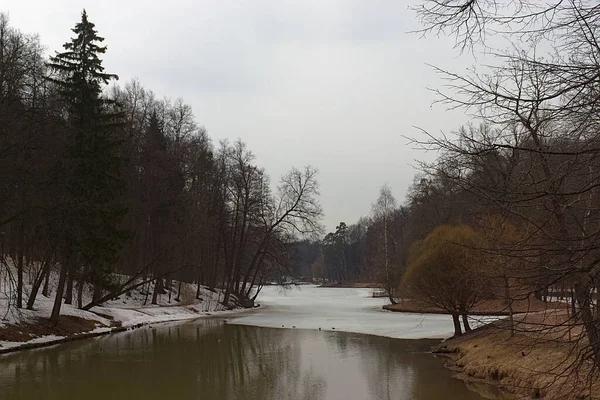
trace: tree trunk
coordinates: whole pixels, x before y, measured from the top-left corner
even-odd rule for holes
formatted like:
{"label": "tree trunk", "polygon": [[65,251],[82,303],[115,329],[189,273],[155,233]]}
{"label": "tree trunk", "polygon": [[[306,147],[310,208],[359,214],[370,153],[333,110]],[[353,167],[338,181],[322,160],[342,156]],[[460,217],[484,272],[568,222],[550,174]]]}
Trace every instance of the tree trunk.
{"label": "tree trunk", "polygon": [[[255,272],[252,280],[249,287],[248,286],[247,292],[245,295],[245,297],[250,298],[251,292],[256,282],[256,278],[257,280],[259,270],[257,269]],[[257,294],[255,294],[255,296],[251,299],[253,302]],[[262,276],[260,277],[261,281],[262,281]]]}
{"label": "tree trunk", "polygon": [[469,332],[472,330],[470,326],[468,321],[468,317],[467,314],[462,314],[462,318],[465,330],[465,333]]}
{"label": "tree trunk", "polygon": [[[254,284],[259,271],[261,268],[266,253],[263,253],[257,261],[255,266],[253,268],[254,263],[251,264],[251,268],[249,268],[246,274],[241,290],[239,294],[248,298],[250,297],[250,293]],[[252,276],[252,280],[250,286],[246,291],[246,289],[250,276]],[[252,274],[252,270],[254,270],[254,274]]]}
{"label": "tree trunk", "polygon": [[183,282],[179,281],[178,289],[178,293],[176,298],[175,299],[176,302],[180,302],[181,301],[180,298],[181,293],[182,283]]}
{"label": "tree trunk", "polygon": [[99,300],[102,296],[102,287],[100,283],[94,283],[93,286],[93,302],[95,302]]}
{"label": "tree trunk", "polygon": [[575,289],[573,288],[571,288],[571,304],[572,314],[570,315],[575,316],[576,314],[576,306],[575,293]]}
{"label": "tree trunk", "polygon": [[217,241],[217,245],[216,250],[217,249],[213,264],[212,265],[212,280],[210,284],[210,285],[212,289],[216,289],[218,284],[219,274],[219,267],[222,255],[221,254],[221,243],[220,234],[219,237]]}
{"label": "tree trunk", "polygon": [[454,330],[455,330],[454,334],[455,336],[459,336],[462,335],[462,330],[460,321],[459,316],[458,314],[452,314],[453,321],[454,325]]}
{"label": "tree trunk", "polygon": [[157,278],[155,282],[153,294],[151,304],[156,305],[157,303],[158,295],[159,291],[162,291],[163,289],[162,278]]}
{"label": "tree trunk", "polygon": [[200,280],[199,278],[197,286],[196,295],[195,297],[196,299],[200,299],[201,285]]}
{"label": "tree trunk", "polygon": [[514,320],[513,311],[512,300],[510,296],[510,289],[509,280],[507,276],[505,274],[504,278],[505,288],[505,300],[507,303],[509,315],[509,319],[511,334],[511,336],[514,335]]}
{"label": "tree trunk", "polygon": [[84,276],[84,270],[82,270],[78,281],[78,308],[81,309],[83,308],[83,291],[85,283]]}
{"label": "tree trunk", "polygon": [[230,280],[227,284],[225,292],[224,297],[222,304],[226,307],[230,306],[228,305],[229,301],[233,288],[234,284],[233,280]]}
{"label": "tree trunk", "polygon": [[67,266],[70,261],[70,255],[66,257],[66,258],[61,265],[58,284],[53,308],[50,320],[53,324],[57,324],[60,313],[66,278],[67,272]]}
{"label": "tree trunk", "polygon": [[234,280],[230,279],[231,275],[230,271],[228,271],[225,278],[225,289],[224,298],[222,302],[222,304],[226,307],[228,307],[229,300],[233,286],[233,281]]}
{"label": "tree trunk", "polygon": [[24,235],[24,228],[23,215],[20,220],[18,243],[18,249],[17,260],[18,258],[17,267],[17,293],[16,308],[23,308],[23,281],[24,259]]}
{"label": "tree trunk", "polygon": [[560,292],[559,299],[561,302],[565,297],[565,285],[563,281],[561,284],[561,288]]}
{"label": "tree trunk", "polygon": [[43,296],[48,297],[49,297],[49,280],[51,272],[51,269],[49,265],[48,268],[46,275],[45,273],[44,285],[42,293]]}
{"label": "tree trunk", "polygon": [[33,308],[39,289],[44,281],[45,277],[49,274],[50,263],[48,259],[44,264],[41,271],[40,276],[36,278],[35,282],[33,283],[30,295],[28,299],[27,306],[27,310],[33,310]]}
{"label": "tree trunk", "polygon": [[391,304],[393,305],[397,304],[397,303],[393,296],[388,292],[388,298]]}
{"label": "tree trunk", "polygon": [[143,304],[143,306],[146,306],[150,289],[150,282],[148,282],[147,287],[145,291],[145,298]]}
{"label": "tree trunk", "polygon": [[252,298],[250,299],[253,305],[254,305],[255,301],[259,294],[262,289],[263,286],[261,285],[259,285],[256,292]]}
{"label": "tree trunk", "polygon": [[225,291],[224,296],[222,303],[226,308],[228,305],[229,300],[230,296],[230,292],[229,285],[228,285]]}
{"label": "tree trunk", "polygon": [[575,296],[578,304],[582,322],[588,337],[589,346],[593,355],[592,359],[596,367],[600,369],[600,327],[594,318],[591,307],[591,286],[590,278],[587,276],[582,274],[575,286]]}
{"label": "tree trunk", "polygon": [[65,302],[63,303],[71,305],[73,301],[73,288],[74,278],[75,266],[73,262],[70,262],[68,266],[67,275],[66,289],[65,298]]}

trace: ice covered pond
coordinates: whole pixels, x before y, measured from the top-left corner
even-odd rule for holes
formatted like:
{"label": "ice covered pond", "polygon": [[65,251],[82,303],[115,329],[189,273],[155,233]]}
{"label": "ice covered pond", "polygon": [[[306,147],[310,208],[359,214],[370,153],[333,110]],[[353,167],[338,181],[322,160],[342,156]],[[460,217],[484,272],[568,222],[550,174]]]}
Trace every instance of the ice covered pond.
{"label": "ice covered pond", "polygon": [[[405,339],[436,338],[447,338],[453,335],[453,326],[451,317],[447,315],[390,312],[382,309],[383,305],[388,303],[386,298],[372,298],[373,289],[353,288],[324,288],[311,285],[296,285],[286,289],[276,286],[267,286],[261,291],[257,300],[261,307],[255,312],[231,319],[230,323],[276,328],[316,329],[342,331]],[[472,325],[477,326],[480,322],[480,318],[472,318]]]}

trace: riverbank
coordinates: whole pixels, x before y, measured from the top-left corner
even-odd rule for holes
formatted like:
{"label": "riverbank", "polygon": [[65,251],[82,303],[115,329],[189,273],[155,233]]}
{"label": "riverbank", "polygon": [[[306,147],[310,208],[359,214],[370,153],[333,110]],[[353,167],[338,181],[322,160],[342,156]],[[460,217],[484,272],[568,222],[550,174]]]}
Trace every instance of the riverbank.
{"label": "riverbank", "polygon": [[329,282],[327,283],[323,283],[319,285],[319,287],[330,288],[379,288],[382,286],[381,285],[377,283],[361,282],[349,282],[341,283]]}
{"label": "riverbank", "polygon": [[[563,302],[545,302],[535,299],[528,299],[524,300],[517,300],[512,302],[513,314],[539,312],[558,309],[561,310],[566,310],[569,305]],[[414,300],[407,299],[395,304],[384,305],[383,308],[390,311],[399,312],[420,313],[425,314],[429,313],[438,314],[448,314],[445,310]],[[488,316],[508,316],[509,312],[507,304],[502,300],[487,300],[480,303],[469,312],[469,315]]]}
{"label": "riverbank", "polygon": [[53,307],[54,296],[45,297],[40,295],[35,304],[34,310],[18,309],[9,306],[6,301],[0,303],[0,311],[4,317],[0,324],[0,354],[51,345],[68,341],[82,339],[125,330],[152,324],[232,314],[244,310],[240,308],[227,310],[219,301],[222,296],[220,292],[201,287],[199,299],[196,299],[196,285],[182,283],[181,294],[178,290],[178,283],[158,297],[156,306],[149,303],[147,290],[137,289],[110,301],[101,307],[95,307],[88,311],[81,310],[68,304],[63,304],[58,324],[52,324],[48,318]]}
{"label": "riverbank", "polygon": [[[457,377],[469,382],[490,384],[498,387],[502,394],[514,398],[542,398],[550,400],[577,399],[600,399],[600,381],[597,375],[592,376],[589,361],[578,362],[577,356],[584,349],[581,337],[581,326],[571,324],[567,313],[563,310],[551,310],[515,316],[514,335],[506,318],[479,328],[465,335],[447,340],[434,349],[434,353],[448,358],[446,366],[455,371]],[[560,324],[560,328],[549,328],[549,321]]]}

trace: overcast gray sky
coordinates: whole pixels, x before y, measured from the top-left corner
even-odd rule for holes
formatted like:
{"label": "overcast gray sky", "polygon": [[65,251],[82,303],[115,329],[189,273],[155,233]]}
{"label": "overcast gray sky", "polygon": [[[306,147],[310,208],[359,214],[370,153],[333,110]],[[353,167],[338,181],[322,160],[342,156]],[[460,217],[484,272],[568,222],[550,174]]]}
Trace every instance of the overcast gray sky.
{"label": "overcast gray sky", "polygon": [[1,2],[0,11],[8,12],[12,25],[28,33],[39,33],[43,43],[52,53],[71,37],[71,29],[78,20],[84,6],[108,47],[104,62],[107,72],[119,74],[122,83],[135,77],[160,97],[182,98],[193,107],[197,121],[206,128],[215,143],[224,138],[245,140],[257,157],[258,164],[265,167],[273,182],[293,166],[301,167],[308,164],[318,167],[326,229],[333,230],[338,222],[354,223],[360,216],[368,215],[381,185],[388,183],[399,202],[403,202],[414,173],[414,159],[432,159],[434,155],[412,150],[402,135],[419,136],[415,124],[434,132],[454,130],[469,120],[463,113],[446,111],[443,106],[430,106],[435,98],[426,88],[443,84],[426,62],[461,72],[474,62],[469,55],[460,55],[453,47],[453,38],[421,37],[407,32],[420,28],[410,6],[419,0],[267,0],[263,1],[123,0],[86,1],[64,0],[9,0]]}

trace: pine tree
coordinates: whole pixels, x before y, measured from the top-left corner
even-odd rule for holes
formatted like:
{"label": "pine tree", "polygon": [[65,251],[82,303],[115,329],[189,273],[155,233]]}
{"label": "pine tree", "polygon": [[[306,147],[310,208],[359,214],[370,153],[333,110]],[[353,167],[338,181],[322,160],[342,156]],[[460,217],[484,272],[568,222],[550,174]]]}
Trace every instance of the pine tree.
{"label": "pine tree", "polygon": [[49,66],[58,74],[58,78],[50,78],[53,82],[57,83],[63,98],[67,101],[69,122],[83,129],[95,128],[102,118],[106,119],[112,117],[104,112],[103,107],[107,101],[102,98],[102,85],[106,85],[113,79],[118,79],[117,75],[105,73],[99,55],[105,54],[107,47],[97,45],[105,40],[97,35],[94,24],[88,20],[86,11],[83,10],[81,20],[72,30],[77,35],[64,45],[65,51],[50,58]]}
{"label": "pine tree", "polygon": [[119,153],[121,142],[117,137],[120,114],[112,111],[115,104],[102,97],[102,87],[118,76],[105,73],[99,56],[107,50],[97,44],[105,40],[97,34],[94,24],[89,21],[84,9],[80,21],[72,31],[77,35],[64,45],[65,51],[50,58],[49,67],[57,74],[50,79],[57,84],[65,104],[66,123],[70,133],[67,138],[67,153],[57,167],[56,184],[61,186],[64,196],[59,234],[63,254],[63,260],[55,305],[51,319],[57,322],[65,281],[69,275],[68,288],[71,292],[73,279],[78,270],[77,265],[83,264],[82,274],[94,285],[94,298],[100,297],[104,286],[109,284],[110,269],[123,245],[127,235],[119,226],[126,210],[120,201],[123,194],[124,184],[120,174],[123,162]]}

